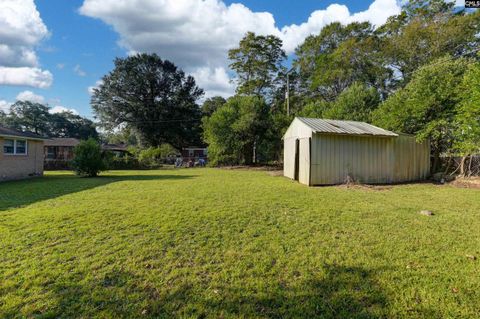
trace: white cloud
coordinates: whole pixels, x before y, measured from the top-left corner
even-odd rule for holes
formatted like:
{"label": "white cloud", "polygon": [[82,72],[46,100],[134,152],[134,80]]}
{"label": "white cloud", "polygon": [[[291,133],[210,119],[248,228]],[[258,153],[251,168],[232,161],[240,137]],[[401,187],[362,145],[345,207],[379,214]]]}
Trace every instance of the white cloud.
{"label": "white cloud", "polygon": [[324,10],[318,10],[313,12],[310,16],[307,21],[299,25],[295,24],[283,27],[281,32],[285,50],[290,53],[310,35],[319,33],[323,27],[333,22],[340,22],[346,24],[353,22],[363,22],[367,21],[376,26],[384,24],[390,16],[399,14],[401,10],[400,6],[396,0],[375,0],[366,11],[364,11],[352,14],[346,5],[333,4],[329,6]]}
{"label": "white cloud", "polygon": [[13,104],[4,100],[0,100],[0,111],[2,111],[6,113],[8,113],[10,109],[10,106]]}
{"label": "white cloud", "polygon": [[13,67],[22,66],[34,66],[38,65],[37,57],[33,50],[22,47],[16,48],[12,46],[5,44],[0,44],[0,56],[1,58],[0,63],[5,66]]}
{"label": "white cloud", "polygon": [[67,108],[63,106],[58,105],[53,107],[49,110],[49,113],[53,114],[58,113],[66,112],[70,112],[76,115],[79,115],[79,112],[77,110],[69,108]]}
{"label": "white cloud", "polygon": [[48,71],[37,68],[23,67],[16,67],[18,68],[0,66],[0,84],[6,85],[23,86],[23,85],[28,86],[40,88],[48,88],[52,83],[53,79],[53,75]]}
{"label": "white cloud", "polygon": [[227,53],[230,48],[235,47],[246,32],[253,31],[259,34],[273,34],[284,40],[284,49],[290,54],[308,35],[317,33],[327,24],[336,21],[347,23],[354,21],[368,21],[376,25],[384,23],[389,16],[401,12],[397,0],[375,0],[366,11],[352,14],[345,5],[333,4],[323,10],[314,11],[306,22],[277,28],[273,14],[266,12],[254,12],[242,4],[235,3],[227,6],[222,0],[142,0],[130,1],[108,0],[85,0],[79,10],[82,15],[100,19],[113,27],[120,36],[119,44],[131,54],[138,52],[155,52],[163,58],[171,60],[183,68],[187,72],[197,75],[196,80],[206,88],[212,85],[212,92],[232,92],[227,79],[223,78],[228,65]]}
{"label": "white cloud", "polygon": [[93,91],[94,89],[99,87],[102,83],[103,85],[103,80],[99,80],[95,82],[95,85],[91,86],[88,87],[87,90],[90,95],[93,95],[94,92]]}
{"label": "white cloud", "polygon": [[78,65],[75,65],[73,69],[74,73],[78,75],[78,76],[85,77],[87,75],[86,72],[81,69],[80,65],[76,64]]}
{"label": "white cloud", "polygon": [[57,69],[64,69],[65,65],[64,63],[59,63],[56,65]]}
{"label": "white cloud", "polygon": [[39,103],[43,104],[45,102],[45,98],[43,96],[39,95],[27,90],[19,93],[16,98],[17,101],[28,101],[32,102]]}
{"label": "white cloud", "polygon": [[197,85],[205,90],[205,94],[204,98],[216,96],[228,97],[233,95],[235,91],[235,85],[231,81],[230,77],[226,71],[223,67],[218,67],[212,70],[211,68],[207,67],[203,67],[195,70],[192,74],[196,81]]}
{"label": "white cloud", "polygon": [[[51,73],[40,69],[38,63],[38,59],[34,49],[39,43],[49,35],[47,28],[43,22],[33,0],[0,0],[0,84],[15,85],[23,85],[40,87],[44,87],[45,82],[51,84]],[[48,73],[50,80],[46,82],[44,79],[39,82],[38,76],[45,78]],[[27,79],[30,74],[35,79]],[[21,74],[17,76],[13,75],[16,72]]]}

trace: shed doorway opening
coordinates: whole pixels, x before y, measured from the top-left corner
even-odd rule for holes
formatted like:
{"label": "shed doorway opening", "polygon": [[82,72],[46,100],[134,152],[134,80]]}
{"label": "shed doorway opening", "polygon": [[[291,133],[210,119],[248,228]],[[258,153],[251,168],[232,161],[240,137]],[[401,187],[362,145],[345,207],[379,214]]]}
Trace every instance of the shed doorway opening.
{"label": "shed doorway opening", "polygon": [[294,179],[297,181],[299,181],[299,164],[300,160],[299,151],[299,139],[296,139],[295,142],[295,168]]}

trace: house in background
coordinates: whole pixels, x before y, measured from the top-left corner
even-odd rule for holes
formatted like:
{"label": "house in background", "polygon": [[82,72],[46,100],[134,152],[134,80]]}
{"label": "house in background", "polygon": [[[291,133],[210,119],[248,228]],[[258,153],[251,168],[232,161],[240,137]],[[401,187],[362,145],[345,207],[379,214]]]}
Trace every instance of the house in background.
{"label": "house in background", "polygon": [[11,180],[43,175],[43,146],[45,138],[32,132],[24,132],[0,126],[0,181]]}
{"label": "house in background", "polygon": [[[46,140],[44,146],[44,164],[46,170],[70,169],[70,163],[74,158],[74,149],[80,142],[80,140],[75,138],[51,138]],[[102,144],[101,148],[104,151],[112,152],[116,157],[123,157],[129,154],[126,144]]]}
{"label": "house in background", "polygon": [[297,117],[293,121],[283,137],[284,143],[284,175],[307,185],[325,185],[340,184],[350,181],[370,184],[399,183],[426,179],[430,173],[430,148],[428,140],[421,143],[417,142],[415,136],[391,132],[363,122],[330,120]]}
{"label": "house in background", "polygon": [[184,163],[186,163],[190,161],[196,162],[200,159],[207,161],[208,155],[207,149],[206,147],[202,147],[190,146],[192,147],[183,148],[181,152],[181,155]]}
{"label": "house in background", "polygon": [[101,146],[103,151],[107,151],[112,153],[117,157],[124,157],[130,154],[130,153],[126,144],[120,143],[118,144],[102,144],[102,146]]}
{"label": "house in background", "polygon": [[76,146],[80,143],[80,140],[73,138],[52,138],[45,141],[44,146],[44,159],[45,170],[68,169],[70,161],[73,159],[74,155],[73,151]]}

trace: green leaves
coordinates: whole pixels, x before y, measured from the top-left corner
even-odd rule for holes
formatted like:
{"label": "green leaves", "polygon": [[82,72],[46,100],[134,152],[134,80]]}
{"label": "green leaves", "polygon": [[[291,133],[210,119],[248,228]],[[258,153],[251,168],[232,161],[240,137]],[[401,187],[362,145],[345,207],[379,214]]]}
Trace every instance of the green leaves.
{"label": "green leaves", "polygon": [[97,176],[99,172],[107,168],[106,161],[102,152],[100,145],[95,140],[91,138],[85,141],[82,141],[75,147],[74,152],[74,159],[72,162],[72,166],[77,174],[84,176],[93,177]]}
{"label": "green leaves", "polygon": [[263,96],[270,95],[275,85],[275,81],[279,71],[283,70],[282,64],[286,57],[285,51],[282,48],[282,40],[277,37],[272,35],[264,36],[258,36],[252,32],[248,32],[240,42],[239,47],[229,50],[228,57],[231,61],[230,68],[236,72],[238,77],[238,83],[237,92],[238,94]]}
{"label": "green leaves", "polygon": [[201,111],[196,102],[203,94],[203,90],[197,87],[193,77],[187,76],[170,61],[163,60],[155,54],[139,54],[125,58],[116,58],[115,63],[115,68],[107,75],[103,77],[103,84],[96,88],[91,99],[91,104],[95,114],[105,128],[112,129],[127,126],[138,132],[143,143],[152,146],[158,146],[166,142],[179,149],[189,144],[200,144],[200,125]]}
{"label": "green leaves", "polygon": [[254,147],[261,142],[265,138],[267,130],[270,124],[269,109],[263,98],[252,96],[234,96],[228,100],[225,104],[214,112],[210,118],[205,117],[203,121],[204,135],[204,139],[209,145],[209,160],[212,165],[225,164],[251,164],[254,159]]}
{"label": "green leaves", "polygon": [[0,124],[18,129],[32,131],[38,134],[51,137],[66,137],[82,139],[86,139],[90,137],[98,138],[98,134],[94,123],[88,119],[67,111],[53,114],[49,113],[49,107],[40,103],[36,103],[28,101],[18,101],[11,106],[10,114],[0,113]]}
{"label": "green leaves", "polygon": [[380,96],[374,87],[368,87],[360,83],[356,82],[341,93],[335,101],[329,102],[319,100],[308,104],[301,113],[302,116],[311,117],[333,119],[371,122],[371,113],[376,109],[380,102]]}
{"label": "green leaves", "polygon": [[375,86],[380,91],[384,90],[387,85],[386,80],[392,72],[385,64],[380,49],[381,41],[374,32],[373,26],[366,22],[364,23],[354,23],[344,26],[339,23],[333,23],[323,28],[319,35],[309,37],[296,51],[297,58],[294,62],[295,66],[299,68],[302,85],[307,90],[306,95],[330,101],[334,101],[343,91],[355,82],[359,82],[371,86]]}
{"label": "green leaves", "polygon": [[[413,73],[411,81],[404,88],[399,90],[382,104],[374,113],[374,120],[377,125],[389,129],[414,134],[421,140],[430,139],[433,153],[437,159],[441,152],[453,152],[452,145],[456,144],[457,149],[465,148],[457,143],[463,139],[458,139],[467,131],[466,126],[476,127],[475,121],[467,120],[473,118],[480,101],[472,102],[470,97],[474,90],[470,93],[464,89],[465,85],[464,75],[472,61],[465,59],[453,59],[449,56],[436,60]],[[474,113],[467,112],[468,109]]]}
{"label": "green leaves", "polygon": [[462,101],[458,108],[457,114],[454,120],[456,130],[455,132],[454,149],[463,156],[480,153],[480,64],[477,63],[470,66],[464,76],[460,89],[462,93]]}

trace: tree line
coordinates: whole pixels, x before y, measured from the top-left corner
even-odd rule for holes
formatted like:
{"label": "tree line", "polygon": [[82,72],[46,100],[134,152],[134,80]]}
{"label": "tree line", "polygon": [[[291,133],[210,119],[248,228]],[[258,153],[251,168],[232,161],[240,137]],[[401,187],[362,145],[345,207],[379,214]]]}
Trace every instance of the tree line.
{"label": "tree line", "polygon": [[0,110],[0,125],[19,130],[23,130],[30,131],[45,137],[68,137],[80,139],[86,139],[90,138],[98,139],[99,135],[96,129],[95,123],[89,119],[68,111],[57,113],[50,113],[50,108],[46,105],[39,103],[28,101],[16,101],[10,108],[8,114]]}
{"label": "tree line", "polygon": [[[336,21],[326,26],[318,34],[310,35],[296,50],[292,61],[288,61],[281,39],[273,35],[258,35],[249,31],[234,49],[228,52],[230,67],[235,73],[236,92],[234,96],[227,99],[217,96],[201,101],[204,93],[192,76],[187,75],[173,63],[154,54],[139,54],[114,60],[114,69],[102,78],[102,84],[92,91],[91,104],[96,119],[109,138],[155,148],[167,143],[177,149],[188,146],[208,145],[210,165],[269,163],[281,160],[282,148],[282,136],[295,116],[364,121],[387,129],[416,135],[419,140],[429,139],[434,159],[433,172],[441,168],[441,155],[462,156],[465,162],[471,154],[480,154],[480,74],[479,49],[480,11],[458,10],[453,3],[442,0],[413,0],[405,3],[400,14],[390,17],[384,25],[374,26],[367,22],[356,22],[345,25]],[[57,132],[37,126],[33,120],[20,126],[38,131]],[[286,96],[287,90],[289,94],[288,111]],[[14,109],[9,117],[16,117]],[[89,128],[91,123],[83,122]],[[68,122],[64,118],[59,123]]]}
{"label": "tree line", "polygon": [[[440,155],[462,156],[464,161],[470,154],[480,154],[480,78],[479,49],[480,11],[469,12],[454,8],[454,3],[441,0],[414,0],[405,4],[400,14],[392,17],[383,25],[376,28],[367,22],[356,22],[346,25],[336,22],[325,26],[319,34],[309,36],[296,50],[291,71],[285,68],[285,56],[281,40],[273,36],[258,36],[250,32],[241,40],[238,47],[229,51],[230,66],[237,74],[237,94],[203,121],[204,137],[210,147],[210,156],[214,163],[250,163],[257,160],[264,162],[278,159],[282,136],[294,116],[314,117],[345,120],[365,121],[387,129],[416,135],[419,140],[430,139],[434,172],[441,168]],[[291,113],[287,115],[285,96],[288,71]]]}
{"label": "tree line", "polygon": [[[230,67],[235,73],[236,95],[227,99],[216,97],[206,99],[200,108],[197,104],[203,93],[191,76],[187,76],[171,62],[163,60],[154,54],[143,54],[115,60],[115,69],[103,78],[103,84],[96,89],[92,97],[92,107],[101,124],[108,129],[123,127],[141,143],[151,147],[167,143],[177,148],[205,143],[209,148],[209,159],[211,165],[266,163],[281,160],[283,135],[294,116],[315,117],[369,122],[387,129],[416,135],[419,140],[429,139],[434,158],[433,171],[440,169],[441,154],[467,156],[480,152],[479,46],[480,12],[460,10],[454,7],[454,3],[441,0],[411,0],[404,5],[400,14],[390,17],[385,24],[376,27],[367,22],[356,22],[345,25],[338,22],[331,23],[322,29],[319,34],[311,35],[296,49],[291,68],[287,68],[287,56],[282,47],[282,40],[272,35],[258,35],[249,31],[238,45],[228,52]],[[290,93],[288,111],[286,97],[287,88]]]}

